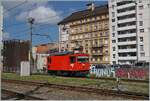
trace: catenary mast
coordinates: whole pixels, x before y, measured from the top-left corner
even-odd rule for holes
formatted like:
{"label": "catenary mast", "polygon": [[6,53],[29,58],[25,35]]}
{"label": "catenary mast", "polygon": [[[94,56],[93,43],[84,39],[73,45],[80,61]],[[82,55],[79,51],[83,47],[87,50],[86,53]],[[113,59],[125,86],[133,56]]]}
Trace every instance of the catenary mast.
{"label": "catenary mast", "polygon": [[3,45],[3,41],[2,43],[3,37],[3,7],[1,1],[0,2],[0,68],[2,71],[3,62],[2,64],[3,58],[3,57],[1,53],[2,53]]}

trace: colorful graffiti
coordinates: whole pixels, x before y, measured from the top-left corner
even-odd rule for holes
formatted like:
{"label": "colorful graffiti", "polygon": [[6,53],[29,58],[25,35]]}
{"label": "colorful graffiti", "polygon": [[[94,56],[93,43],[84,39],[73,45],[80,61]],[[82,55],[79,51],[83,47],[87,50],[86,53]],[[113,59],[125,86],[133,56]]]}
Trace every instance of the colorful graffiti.
{"label": "colorful graffiti", "polygon": [[147,68],[120,68],[115,71],[117,72],[115,72],[117,77],[124,78],[138,79],[144,79],[149,77],[149,69]]}

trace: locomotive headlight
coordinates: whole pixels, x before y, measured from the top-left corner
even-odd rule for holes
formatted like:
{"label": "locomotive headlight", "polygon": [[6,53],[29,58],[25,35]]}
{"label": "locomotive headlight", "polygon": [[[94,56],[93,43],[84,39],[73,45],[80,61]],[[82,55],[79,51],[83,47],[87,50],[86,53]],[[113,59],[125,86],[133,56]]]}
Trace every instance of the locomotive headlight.
{"label": "locomotive headlight", "polygon": [[85,66],[85,64],[82,64],[82,66]]}

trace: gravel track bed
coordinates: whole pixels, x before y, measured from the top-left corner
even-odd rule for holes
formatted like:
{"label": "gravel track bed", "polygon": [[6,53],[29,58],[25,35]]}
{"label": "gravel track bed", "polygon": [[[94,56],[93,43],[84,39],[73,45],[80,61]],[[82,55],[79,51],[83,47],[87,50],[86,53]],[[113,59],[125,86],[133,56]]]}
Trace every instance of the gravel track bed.
{"label": "gravel track bed", "polygon": [[54,88],[43,87],[31,86],[19,84],[13,84],[13,83],[11,84],[2,82],[1,85],[2,88],[5,89],[6,89],[19,92],[29,94],[32,96],[39,97],[44,99],[53,100],[125,100],[125,98],[111,96],[106,96],[99,94],[89,93],[89,94],[85,92],[81,92],[66,90],[62,90]]}

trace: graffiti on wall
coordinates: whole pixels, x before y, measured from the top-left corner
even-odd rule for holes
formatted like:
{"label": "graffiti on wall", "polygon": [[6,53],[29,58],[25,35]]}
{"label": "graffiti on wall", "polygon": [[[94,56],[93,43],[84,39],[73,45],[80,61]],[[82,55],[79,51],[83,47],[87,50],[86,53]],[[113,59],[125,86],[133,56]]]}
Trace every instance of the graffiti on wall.
{"label": "graffiti on wall", "polygon": [[120,68],[115,71],[117,72],[115,72],[117,77],[125,78],[138,79],[143,79],[148,77],[149,75],[149,69],[147,68]]}

